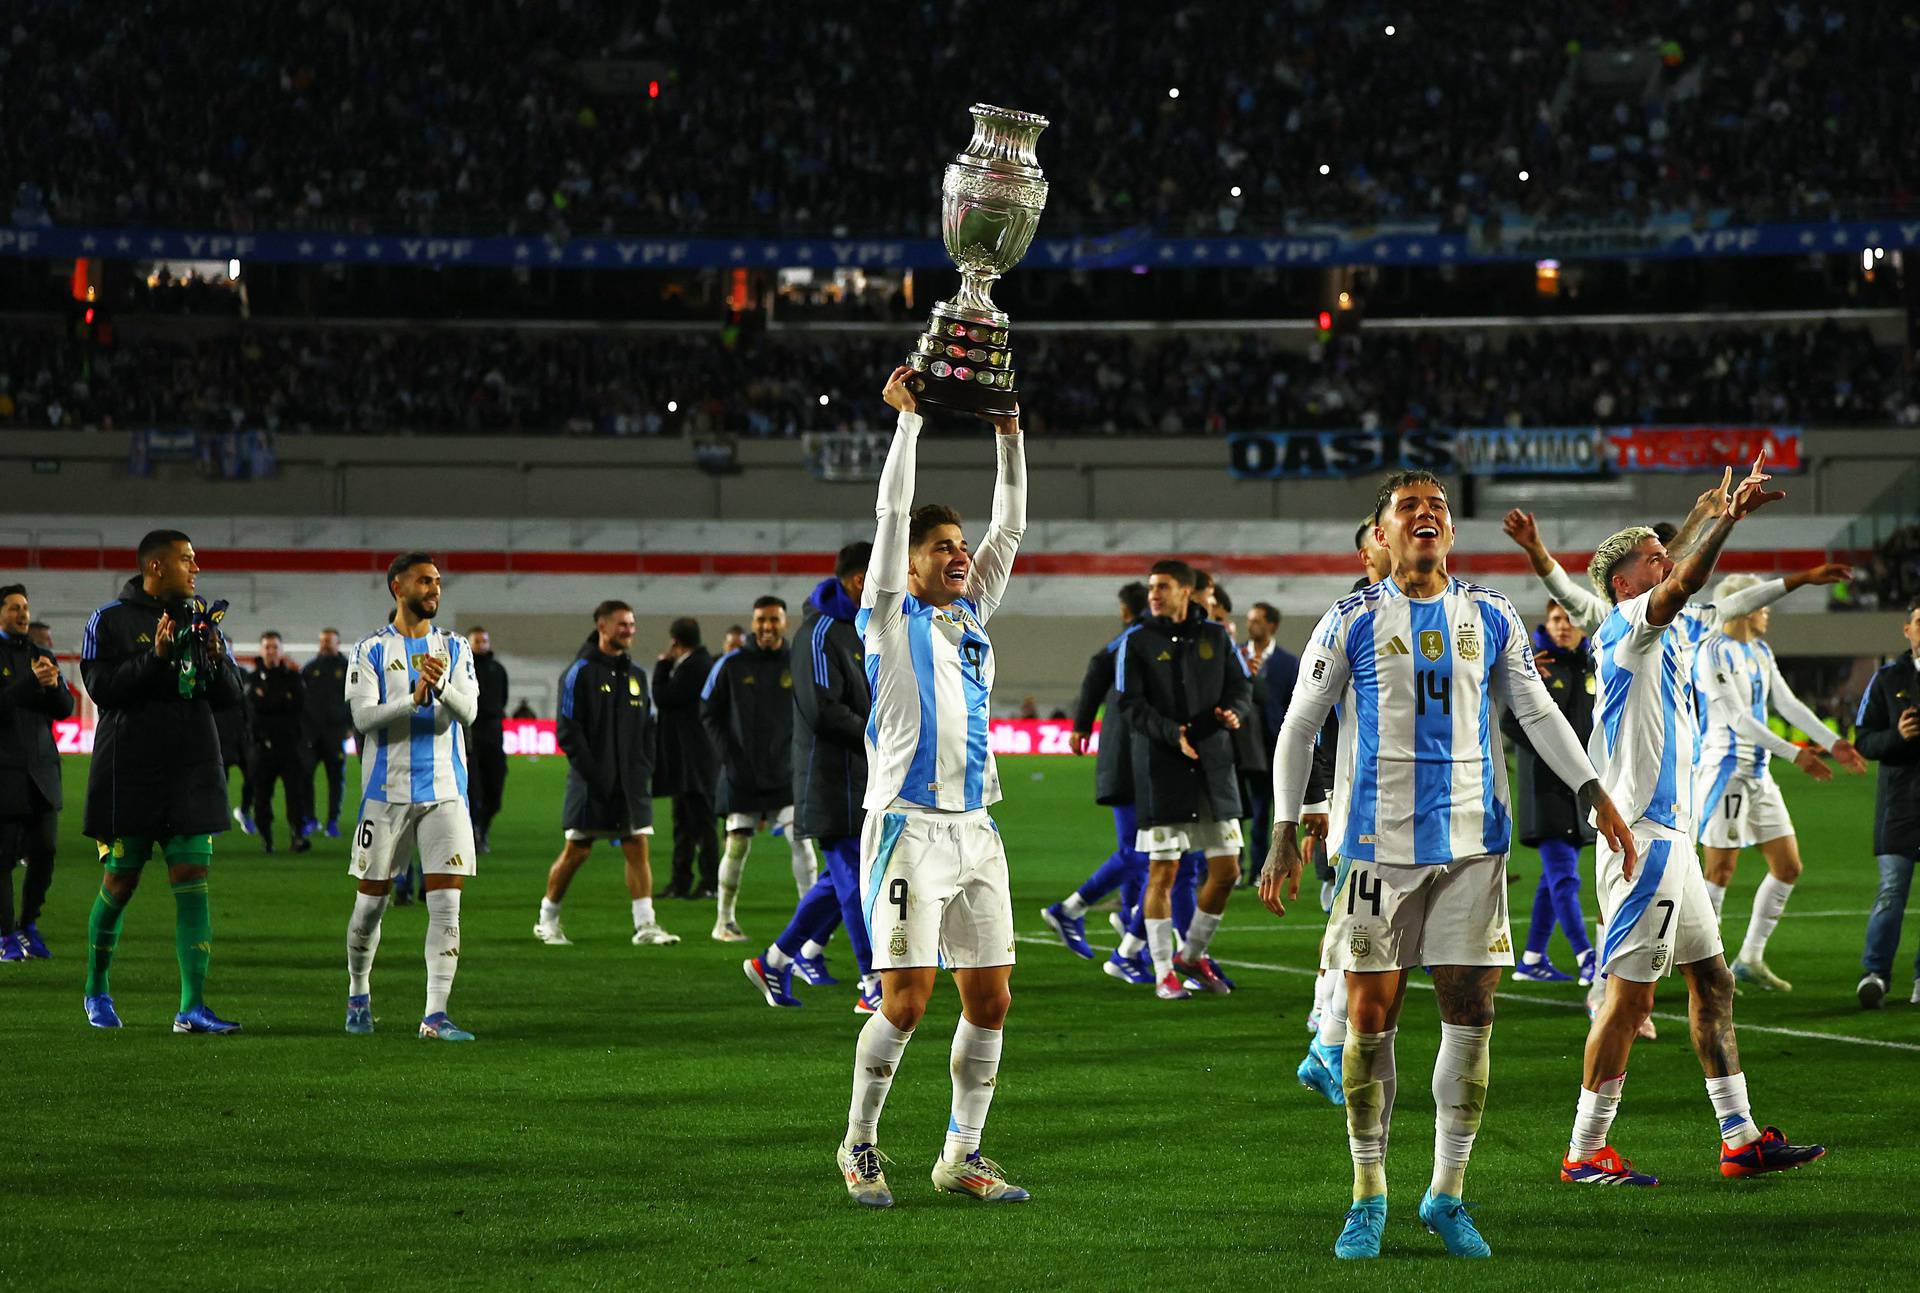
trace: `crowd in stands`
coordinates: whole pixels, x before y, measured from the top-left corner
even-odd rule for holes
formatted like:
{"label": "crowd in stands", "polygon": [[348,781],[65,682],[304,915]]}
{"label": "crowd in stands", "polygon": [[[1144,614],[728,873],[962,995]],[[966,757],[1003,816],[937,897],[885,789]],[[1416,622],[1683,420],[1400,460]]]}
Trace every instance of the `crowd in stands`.
{"label": "crowd in stands", "polygon": [[1855,576],[1848,585],[1850,607],[1861,609],[1905,610],[1913,599],[1920,596],[1920,525],[1909,525],[1901,528],[1879,544],[1870,556],[1856,564]]}
{"label": "crowd in stands", "polygon": [[[271,326],[122,329],[110,349],[83,344],[55,325],[0,330],[0,426],[165,426],[349,433],[558,433],[620,435],[729,434],[764,437],[885,425],[878,385],[910,348],[911,336],[560,332]],[[1920,425],[1920,391],[1894,351],[1878,347],[1867,330],[1828,323],[1815,328],[1681,333],[1544,329],[1491,341],[1485,333],[1364,332],[1301,345],[1268,336],[1123,337],[1066,333],[1022,337],[1015,354],[1030,425],[1056,433],[1176,435],[1273,428],[1622,425],[1672,423]]]}
{"label": "crowd in stands", "polygon": [[0,89],[9,122],[0,172],[15,223],[415,232],[935,235],[940,167],[967,142],[966,104],[983,99],[1051,116],[1039,152],[1053,187],[1042,231],[1072,233],[1151,224],[1170,234],[1276,231],[1318,221],[1439,220],[1446,228],[1523,215],[1581,223],[1724,211],[1737,220],[1817,219],[1906,208],[1920,162],[1920,12],[1899,0],[1677,0],[1653,7],[1592,0],[1426,5],[1298,0],[1262,5],[1175,5],[1150,11],[1083,0],[1033,5],[918,0],[805,8],[601,1],[390,4],[380,0],[295,0],[249,7],[244,22],[223,6],[173,0],[127,5],[22,0],[0,33]]}

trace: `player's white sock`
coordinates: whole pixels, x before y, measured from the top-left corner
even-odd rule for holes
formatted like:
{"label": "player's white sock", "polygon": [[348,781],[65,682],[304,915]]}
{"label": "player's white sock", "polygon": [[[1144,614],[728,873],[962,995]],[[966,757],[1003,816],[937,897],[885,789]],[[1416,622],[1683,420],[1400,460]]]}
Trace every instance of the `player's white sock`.
{"label": "player's white sock", "polygon": [[387,895],[356,894],[356,901],[349,920],[347,935],[347,954],[350,995],[367,995],[370,991],[369,982],[370,972],[381,937],[381,918],[388,901]]}
{"label": "player's white sock", "polygon": [[1581,1089],[1576,1116],[1567,1156],[1568,1160],[1578,1163],[1590,1158],[1607,1146],[1611,1126],[1617,1112],[1624,1083],[1624,1074],[1600,1082],[1597,1090]]}
{"label": "player's white sock", "polygon": [[1222,915],[1196,910],[1190,921],[1185,944],[1181,952],[1181,959],[1191,964],[1205,956],[1211,939],[1221,922]]}
{"label": "player's white sock", "polygon": [[1526,966],[1538,965],[1544,958],[1544,954],[1537,951],[1527,950],[1522,953],[1522,964]]}
{"label": "player's white sock", "polygon": [[912,1034],[895,1029],[882,1012],[877,1012],[867,1018],[858,1037],[853,1075],[853,1088],[845,1146],[874,1142],[877,1137],[877,1124],[898,1065]]}
{"label": "player's white sock", "polygon": [[655,923],[655,916],[652,897],[632,899],[631,903],[634,926],[637,930]]}
{"label": "player's white sock", "polygon": [[444,1012],[458,965],[460,933],[459,918],[461,890],[445,888],[429,890],[426,895],[428,918],[425,940],[425,956],[427,973],[426,1016]]}
{"label": "player's white sock", "polygon": [[1710,880],[1705,882],[1705,887],[1709,897],[1710,904],[1715,912],[1717,921],[1721,916],[1727,887],[1716,884]]}
{"label": "player's white sock", "polygon": [[763,954],[763,961],[771,969],[778,971],[783,970],[794,963],[794,959],[775,944],[769,946]]}
{"label": "player's white sock", "polygon": [[814,959],[819,957],[824,953],[825,947],[819,942],[809,938],[803,945],[800,955],[804,959]]}
{"label": "player's white sock", "polygon": [[1435,1163],[1430,1188],[1433,1193],[1462,1198],[1466,1168],[1483,1115],[1489,1082],[1491,1026],[1457,1025],[1441,1022],[1441,1044],[1436,1058],[1431,1087],[1436,1103]]}
{"label": "player's white sock", "polygon": [[561,914],[561,903],[544,898],[541,900],[539,920],[541,924],[550,926],[558,921]]}
{"label": "player's white sock", "polygon": [[1088,908],[1087,904],[1076,890],[1066,898],[1060,901],[1059,905],[1064,915],[1074,918],[1080,918],[1084,916]]}
{"label": "player's white sock", "polygon": [[952,1098],[950,1122],[943,1150],[943,1158],[949,1162],[959,1162],[979,1149],[983,1127],[993,1098],[1002,1051],[1002,1030],[978,1027],[962,1017],[956,1029],[950,1055]]}
{"label": "player's white sock", "polygon": [[1739,959],[1748,963],[1763,961],[1768,941],[1782,914],[1794,887],[1791,883],[1782,882],[1769,873],[1762,880],[1755,894],[1750,921],[1739,954]]}
{"label": "player's white sock", "polygon": [[717,923],[723,925],[735,921],[737,896],[751,842],[751,836],[729,833],[726,838],[719,870],[717,893]]}
{"label": "player's white sock", "polygon": [[1145,940],[1132,934],[1127,934],[1122,937],[1118,947],[1118,952],[1121,957],[1130,959],[1138,955],[1142,948],[1146,946]]}
{"label": "player's white sock", "polygon": [[799,839],[789,827],[788,839],[792,872],[798,894],[803,897],[814,884],[818,876],[818,859],[812,839]]}
{"label": "player's white sock", "polygon": [[1170,918],[1147,918],[1144,923],[1154,971],[1156,983],[1162,980],[1171,972],[1174,952],[1172,922]]}
{"label": "player's white sock", "polygon": [[1381,1119],[1381,1144],[1382,1164],[1384,1164],[1391,1137],[1391,1124],[1397,1093],[1397,1065],[1394,1040],[1397,1036],[1397,1026],[1381,1034],[1385,1041],[1375,1059],[1374,1076],[1381,1083],[1382,1098]]}
{"label": "player's white sock", "polygon": [[1746,1080],[1741,1071],[1723,1077],[1706,1079],[1707,1090],[1720,1126],[1721,1139],[1737,1150],[1761,1138],[1761,1132],[1750,1113]]}
{"label": "player's white sock", "polygon": [[1350,1146],[1354,1167],[1353,1197],[1357,1200],[1386,1193],[1385,1156],[1389,1099],[1381,1069],[1393,1072],[1393,1029],[1378,1033],[1349,1032],[1343,1048],[1343,1081]]}
{"label": "player's white sock", "polygon": [[1322,1011],[1318,1034],[1318,1038],[1322,1045],[1330,1049],[1344,1047],[1348,1034],[1348,1001],[1344,972],[1330,971],[1323,977],[1331,982],[1326,1003]]}

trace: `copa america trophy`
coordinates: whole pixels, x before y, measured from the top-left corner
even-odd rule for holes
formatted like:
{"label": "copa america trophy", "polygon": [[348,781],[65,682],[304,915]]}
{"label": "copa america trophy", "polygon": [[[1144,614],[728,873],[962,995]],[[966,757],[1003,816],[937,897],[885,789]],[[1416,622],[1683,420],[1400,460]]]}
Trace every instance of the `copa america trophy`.
{"label": "copa america trophy", "polygon": [[970,108],[975,130],[968,146],[945,171],[942,187],[942,236],[947,252],[962,274],[961,290],[954,298],[935,303],[928,328],[907,361],[915,375],[908,381],[918,403],[975,415],[1011,416],[1017,407],[1016,373],[1008,344],[1009,318],[991,299],[992,283],[1021,260],[1033,237],[1049,190],[1035,157],[1036,138],[1049,123],[1046,117],[977,103]]}

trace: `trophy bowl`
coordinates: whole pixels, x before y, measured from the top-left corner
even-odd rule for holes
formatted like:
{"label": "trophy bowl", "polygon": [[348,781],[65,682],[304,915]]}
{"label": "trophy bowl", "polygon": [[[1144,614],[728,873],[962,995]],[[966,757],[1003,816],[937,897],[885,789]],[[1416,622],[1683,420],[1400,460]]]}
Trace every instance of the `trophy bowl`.
{"label": "trophy bowl", "polygon": [[970,110],[975,130],[967,147],[945,170],[942,186],[942,238],[948,254],[961,273],[961,289],[953,298],[935,303],[928,326],[907,361],[914,374],[909,383],[917,402],[975,415],[1011,416],[1017,405],[1016,373],[1009,344],[1009,318],[991,300],[992,283],[1021,260],[1033,239],[1049,188],[1034,156],[1037,138],[1050,122],[1043,116],[976,103]]}

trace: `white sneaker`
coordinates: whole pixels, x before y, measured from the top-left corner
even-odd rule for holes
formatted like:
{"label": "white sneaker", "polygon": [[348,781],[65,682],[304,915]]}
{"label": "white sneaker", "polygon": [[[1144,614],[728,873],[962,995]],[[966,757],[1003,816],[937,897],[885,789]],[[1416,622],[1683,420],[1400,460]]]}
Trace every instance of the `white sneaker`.
{"label": "white sneaker", "polygon": [[748,942],[748,937],[736,921],[729,920],[716,923],[710,935],[714,941],[729,942]]}
{"label": "white sneaker", "polygon": [[999,1165],[976,1151],[960,1162],[948,1162],[943,1158],[937,1161],[931,1173],[932,1183],[937,1190],[966,1195],[989,1202],[1007,1202],[1026,1201],[1031,1197],[1027,1191],[1009,1183]]}
{"label": "white sneaker", "polygon": [[568,946],[572,942],[565,934],[558,919],[551,922],[537,921],[533,928],[534,936],[547,945]]}
{"label": "white sneaker", "polygon": [[631,940],[633,945],[667,945],[676,944],[681,941],[679,937],[667,931],[656,923],[650,923],[636,928]]}
{"label": "white sneaker", "polygon": [[[1877,1009],[1885,998],[1888,984],[1880,975],[1869,972],[1862,977],[1856,988],[1856,996],[1861,1007],[1865,1009]],[[1920,981],[1916,981],[1916,997],[1920,999]]]}
{"label": "white sneaker", "polygon": [[869,1207],[884,1208],[892,1206],[893,1198],[884,1176],[883,1165],[892,1162],[887,1156],[870,1143],[850,1148],[844,1145],[837,1148],[836,1159],[850,1196],[857,1202]]}
{"label": "white sneaker", "polygon": [[1170,969],[1167,974],[1157,982],[1155,990],[1156,996],[1162,1000],[1187,1000],[1191,996],[1179,975]]}
{"label": "white sneaker", "polygon": [[1108,913],[1108,923],[1118,936],[1125,937],[1128,932],[1128,926],[1126,921],[1117,910]]}

